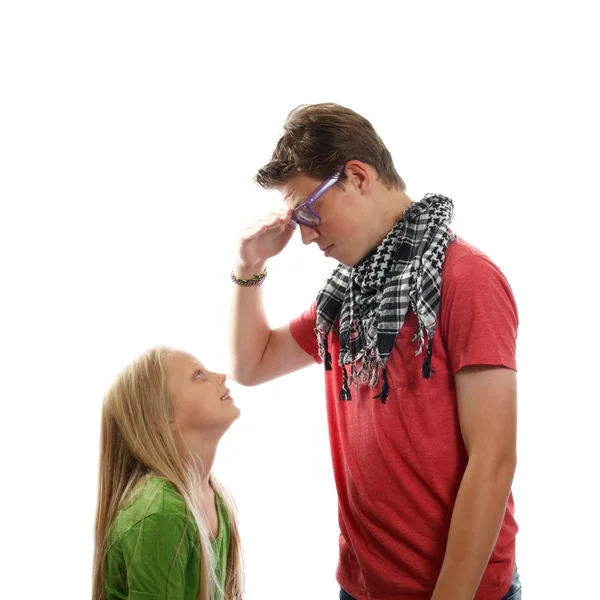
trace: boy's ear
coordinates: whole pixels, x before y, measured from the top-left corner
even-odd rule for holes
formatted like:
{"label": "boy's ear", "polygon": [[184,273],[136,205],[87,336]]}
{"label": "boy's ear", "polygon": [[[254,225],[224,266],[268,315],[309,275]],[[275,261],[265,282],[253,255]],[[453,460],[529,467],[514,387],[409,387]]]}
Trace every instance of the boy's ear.
{"label": "boy's ear", "polygon": [[361,161],[357,160],[351,160],[346,162],[344,172],[346,179],[345,183],[354,186],[361,195],[364,195],[370,191],[373,179],[372,167]]}

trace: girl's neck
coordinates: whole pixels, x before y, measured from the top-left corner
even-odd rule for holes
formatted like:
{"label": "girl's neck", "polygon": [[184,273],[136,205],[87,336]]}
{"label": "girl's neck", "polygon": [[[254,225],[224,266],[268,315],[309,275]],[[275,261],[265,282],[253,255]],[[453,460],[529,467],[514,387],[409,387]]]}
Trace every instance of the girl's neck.
{"label": "girl's neck", "polygon": [[212,490],[210,482],[210,477],[213,465],[215,460],[218,440],[212,440],[204,438],[200,440],[197,436],[184,436],[185,441],[190,453],[190,458],[201,476],[198,492],[204,495],[210,494]]}

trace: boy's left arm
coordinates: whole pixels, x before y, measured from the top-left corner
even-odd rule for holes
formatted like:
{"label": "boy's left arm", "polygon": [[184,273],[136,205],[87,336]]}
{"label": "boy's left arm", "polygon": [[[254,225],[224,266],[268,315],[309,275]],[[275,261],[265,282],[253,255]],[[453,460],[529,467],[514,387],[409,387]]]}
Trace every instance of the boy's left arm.
{"label": "boy's left arm", "polygon": [[474,365],[463,368],[456,373],[455,378],[460,425],[468,456],[468,464],[461,483],[453,512],[445,556],[435,590],[431,600],[473,600],[497,540],[503,520],[516,466],[517,393],[515,371],[505,367]]}

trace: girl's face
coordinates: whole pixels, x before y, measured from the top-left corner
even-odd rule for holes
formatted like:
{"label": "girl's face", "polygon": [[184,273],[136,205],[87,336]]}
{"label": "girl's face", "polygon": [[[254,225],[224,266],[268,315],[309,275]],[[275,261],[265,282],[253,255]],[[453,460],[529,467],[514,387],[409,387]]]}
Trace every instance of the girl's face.
{"label": "girl's face", "polygon": [[174,421],[182,433],[224,433],[229,427],[240,415],[240,410],[229,395],[229,391],[225,384],[226,375],[210,372],[192,355],[179,351],[168,353],[164,358],[163,363],[167,377],[169,389],[174,403]]}

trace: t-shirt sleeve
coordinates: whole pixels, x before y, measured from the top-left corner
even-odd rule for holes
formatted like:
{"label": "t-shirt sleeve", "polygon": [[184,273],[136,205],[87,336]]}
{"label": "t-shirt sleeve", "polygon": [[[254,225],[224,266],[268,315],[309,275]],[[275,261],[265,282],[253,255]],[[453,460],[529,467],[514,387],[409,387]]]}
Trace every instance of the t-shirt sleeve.
{"label": "t-shirt sleeve", "polygon": [[442,275],[440,329],[446,344],[453,373],[469,365],[485,365],[502,366],[516,370],[516,343],[518,324],[518,314],[513,294],[508,282],[497,266],[484,256],[474,255],[463,257],[450,270]]}
{"label": "t-shirt sleeve", "polygon": [[318,353],[318,344],[315,331],[316,323],[316,301],[311,306],[299,316],[291,321],[289,326],[293,337],[300,347],[308,354],[313,357],[316,362],[321,365],[322,361]]}
{"label": "t-shirt sleeve", "polygon": [[179,514],[157,513],[146,517],[124,535],[121,541],[124,562],[127,567],[127,578],[129,590],[128,600],[184,600],[186,566],[190,555],[191,532],[192,525]]}

